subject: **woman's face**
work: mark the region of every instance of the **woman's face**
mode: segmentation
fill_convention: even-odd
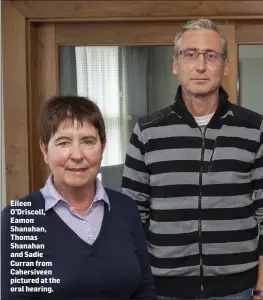
[[[44,157],[45,162],[49,165],[54,178],[54,183],[57,189],[70,188],[85,188],[93,185],[101,164],[102,156],[105,145],[101,143],[97,129],[90,123],[84,122],[82,126],[75,121],[73,125],[69,120],[68,122],[64,121],[60,125],[57,131],[51,138],[47,146],[40,142],[40,147]]]

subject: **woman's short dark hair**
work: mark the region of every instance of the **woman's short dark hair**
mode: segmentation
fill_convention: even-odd
[[[87,98],[78,96],[55,96],[45,102],[41,111],[38,121],[39,136],[41,141],[46,145],[48,145],[50,138],[55,134],[59,127],[61,123],[65,121],[74,123],[74,121],[77,121],[79,126],[83,126],[83,122],[87,122],[93,125],[98,131],[101,143],[105,143],[106,139],[105,124],[101,113],[97,105],[93,102]]]

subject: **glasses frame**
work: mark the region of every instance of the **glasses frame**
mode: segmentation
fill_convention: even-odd
[[[210,63],[217,64],[221,59],[225,60],[226,58],[223,53],[218,52],[213,50],[209,50],[202,52],[198,51],[195,49],[186,49],[178,51],[177,56],[182,56],[182,57],[185,61],[196,61],[199,57],[199,56],[201,53],[204,57],[205,61]],[[188,58],[187,58],[181,55],[183,55],[186,51],[190,51],[194,52],[197,56],[193,58],[194,57]],[[207,53],[213,53],[217,55],[218,55],[218,60],[216,60],[214,61],[209,59]]]

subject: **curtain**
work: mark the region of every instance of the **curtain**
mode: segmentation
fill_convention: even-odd
[[[119,86],[118,47],[113,46],[111,47],[75,47],[76,57],[77,91],[78,95],[87,97],[98,105],[103,115],[105,123],[107,138],[107,145],[103,157],[102,166],[108,166],[121,164],[123,161],[122,156],[122,139],[125,138],[125,132],[121,132],[120,129],[125,121],[126,117],[125,112],[125,103],[121,102],[121,97]]]

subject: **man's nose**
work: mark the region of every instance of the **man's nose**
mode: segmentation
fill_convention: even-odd
[[[200,72],[202,72],[206,70],[206,66],[207,64],[204,54],[200,53],[197,59],[196,65],[196,69]]]

